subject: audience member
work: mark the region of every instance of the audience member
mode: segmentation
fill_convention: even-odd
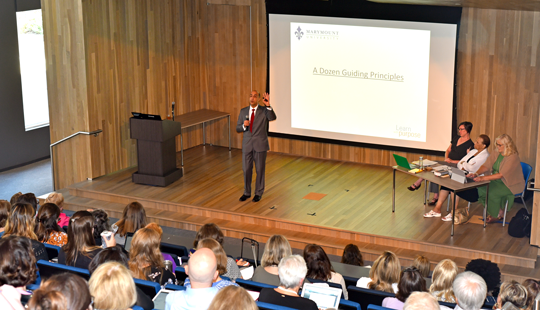
[[[456,303],[455,298],[453,290],[452,285],[458,273],[458,267],[455,262],[449,259],[444,259],[438,263],[433,272],[432,279],[432,283],[429,289],[430,292],[437,300],[445,302]]]
[[[516,281],[512,280],[513,281],[506,281],[502,284],[500,289],[500,293],[497,299],[496,309],[501,309],[503,305],[509,302],[519,309],[524,309],[527,303],[528,295],[527,289]]]
[[[32,245],[32,249],[37,260],[48,260],[48,255],[44,246],[38,239],[34,231],[35,224],[34,219],[34,215],[35,213],[33,208],[30,204],[16,203],[13,207],[10,215],[7,221],[3,238],[12,235],[24,237],[30,239]]]
[[[538,294],[540,294],[540,283],[537,281],[533,279],[526,279],[522,284],[527,290],[527,301],[525,310],[532,310],[534,309],[535,299]]]
[[[163,231],[162,229],[158,224],[154,223],[148,223],[150,224],[146,225],[146,228],[152,229],[159,233],[160,240],[160,244],[161,242]],[[176,268],[177,267],[175,261],[170,254],[164,253],[162,253],[164,260],[169,261],[171,262],[172,266],[171,270],[174,271]]]
[[[12,206],[16,204],[17,203],[20,196],[22,196],[22,194],[23,193],[19,192],[15,194],[10,198],[10,203]]]
[[[278,288],[263,288],[259,296],[259,301],[296,309],[317,310],[319,309],[314,301],[298,296],[298,292],[303,283],[307,273],[307,267],[303,258],[298,255],[291,255],[282,259],[278,266],[278,269],[280,281]]]
[[[417,268],[417,269],[424,278],[428,278],[430,275],[430,262],[428,258],[424,256],[420,255],[418,255],[414,260],[411,266]]]
[[[29,300],[28,307],[31,310],[92,310],[95,305],[92,308],[92,298],[86,282],[84,279],[77,275],[69,273],[64,273],[60,274],[54,275],[47,280],[43,282],[38,290],[34,291],[32,298]]]
[[[4,233],[5,227],[11,211],[11,205],[8,201],[4,200],[0,200],[0,236],[1,238]]]
[[[179,291],[171,293],[166,297],[166,301],[165,310],[201,310],[208,309],[213,299],[218,292],[218,288],[212,287],[212,284],[218,275],[216,259],[215,255],[210,249],[202,248],[193,253],[190,258],[186,267],[186,272],[190,278],[191,286],[184,291]]]
[[[94,256],[103,249],[95,244],[92,232],[94,223],[94,220],[90,212],[86,211],[78,211],[71,217],[68,229],[68,243],[62,247],[59,253],[58,260],[59,263],[71,266],[87,269],[89,264]],[[116,245],[114,238],[111,238],[107,245],[112,246]]]
[[[110,231],[111,229],[109,224],[109,220],[108,215],[104,210],[100,209],[97,209],[91,212],[91,213],[94,219],[93,233],[93,237],[96,245],[100,245],[102,244],[101,233],[104,231]]]
[[[136,286],[132,277],[131,276],[129,271],[125,266],[118,262],[106,262],[98,267],[93,273],[89,281],[89,289],[94,301],[94,308],[101,310],[126,310],[136,304],[137,298]]]
[[[207,238],[199,241],[197,249],[198,250],[202,248],[207,248],[213,251],[213,252],[216,257],[218,276],[211,285],[219,290],[228,286],[237,286],[237,284],[228,280],[222,279],[220,276],[226,274],[227,258],[226,254],[223,250],[221,245],[217,241],[213,239]],[[184,286],[189,287],[191,286],[189,277],[184,281]]]
[[[67,235],[61,228],[58,224],[60,209],[58,206],[53,203],[45,203],[39,210],[36,219],[37,224],[35,230],[37,237],[40,242],[46,243],[57,246],[64,246],[67,242]]]
[[[455,310],[479,310],[484,303],[487,295],[487,287],[486,283],[482,277],[470,271],[466,271],[457,275],[452,287],[455,295],[457,305]]]
[[[117,245],[113,247],[109,247],[101,251],[93,258],[88,267],[91,276],[98,267],[104,263],[109,262],[117,262],[128,268],[129,259],[127,255],[121,247]],[[154,304],[152,300],[143,291],[136,287],[137,295],[137,300],[136,305],[141,307],[145,310],[150,310],[154,309]]]
[[[358,247],[354,244],[348,244],[344,249],[343,254],[341,259],[341,263],[358,266],[364,266],[364,263],[362,255]]]
[[[408,297],[414,292],[427,292],[426,283],[424,278],[416,267],[411,267],[404,269],[401,273],[400,278],[398,286],[398,292],[396,293],[396,297],[388,297],[383,300],[382,305],[384,307],[400,310],[403,309],[404,304]]]
[[[428,293],[424,292],[413,292],[406,301],[403,306],[403,310],[439,310],[440,307],[437,301],[433,296]]]
[[[172,272],[166,269],[163,257],[160,250],[160,236],[158,232],[149,228],[140,228],[133,236],[129,255],[130,257],[129,264],[129,268],[132,274],[135,278],[156,282],[162,285],[166,283],[175,283],[176,278]]]
[[[31,295],[25,290],[25,286],[35,281],[37,274],[36,259],[32,250],[32,244],[28,238],[13,235],[0,238],[0,309],[13,309],[20,310],[24,309],[21,303],[21,295]]]
[[[488,260],[480,259],[474,259],[469,262],[465,267],[465,271],[470,271],[482,277],[486,283],[488,292],[486,301],[490,303],[494,303],[497,301],[498,289],[501,282],[501,273],[499,268],[496,263],[494,263]]]
[[[39,202],[34,193],[27,193],[19,196],[17,200],[17,203],[26,204],[30,204],[32,207],[34,211],[34,216],[39,208]]]
[[[147,219],[145,210],[143,206],[138,202],[131,202],[124,208],[123,212],[122,217],[116,224],[118,228],[117,234],[115,236],[117,244],[124,245],[125,243],[125,238],[128,232],[134,233],[147,225]]]
[[[334,270],[328,257],[324,250],[320,246],[313,244],[308,244],[304,249],[303,256],[307,266],[308,270],[306,277],[307,281],[311,281],[311,279],[336,283],[341,285],[344,297],[348,300],[348,294],[343,276]]]
[[[64,212],[63,214],[64,199],[63,195],[60,193],[52,192],[54,193],[49,194],[45,201],[47,203],[53,203],[57,205],[60,209],[60,213],[59,217],[60,219],[58,223],[59,227],[64,227],[69,225],[69,221],[70,217],[68,217]]]
[[[231,309],[246,310],[257,310],[259,309],[251,296],[244,288],[236,286],[229,286],[222,289],[214,298],[208,309],[209,310],[227,310]]]
[[[279,286],[278,265],[282,258],[291,255],[292,251],[289,243],[285,236],[281,235],[273,235],[267,240],[261,260],[261,265],[256,268],[252,280],[253,281]]]
[[[385,251],[373,264],[372,268],[370,270],[369,278],[365,277],[360,278],[357,282],[357,287],[365,288],[382,291],[393,293],[397,293],[398,289],[398,283],[401,270],[401,266],[398,258],[392,251]]]

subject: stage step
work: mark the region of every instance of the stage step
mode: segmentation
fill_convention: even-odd
[[[155,222],[161,225],[180,229],[196,231],[204,224],[213,222],[220,226],[226,236],[236,238],[248,237],[264,243],[272,234],[281,234],[287,236],[293,248],[303,249],[306,244],[315,243],[324,247],[327,253],[340,256],[345,245],[353,243],[359,247],[366,260],[373,261],[385,250],[396,252],[403,266],[408,266],[417,255],[424,255],[429,258],[433,266],[442,259],[449,258],[455,261],[462,270],[471,259],[480,258],[488,259],[499,264],[504,278],[513,279],[520,281],[530,277],[537,278],[535,267],[537,257],[521,257],[500,253],[495,253],[465,249],[410,240],[405,240],[382,236],[378,236],[332,228],[310,225],[272,218],[205,208],[163,201],[137,198],[145,207],[149,221]],[[71,187],[67,190],[62,191],[65,197],[66,209],[74,211],[99,208],[104,209],[112,217],[120,218],[125,205],[133,201],[132,197]]]

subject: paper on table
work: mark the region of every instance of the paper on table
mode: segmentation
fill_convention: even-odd
[[[437,171],[441,171],[448,170],[449,168],[449,167],[445,165],[441,165],[441,166],[434,167],[433,170]]]
[[[241,274],[243,279],[251,279],[253,277],[254,271],[254,267],[252,266],[244,268],[242,268],[240,270]]]
[[[423,159],[423,164],[425,167],[430,166],[437,164],[437,162],[425,159]],[[413,161],[412,163],[416,165],[419,165],[419,161]]]

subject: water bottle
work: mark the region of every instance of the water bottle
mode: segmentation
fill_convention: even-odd
[[[423,158],[422,155],[419,159],[419,169],[423,170],[424,168],[423,162]]]

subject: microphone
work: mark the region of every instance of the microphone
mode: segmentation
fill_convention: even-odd
[[[249,121],[249,115],[246,115],[245,118],[246,121]],[[245,128],[249,127],[249,125],[244,127],[247,127]]]
[[[175,102],[172,102],[172,119],[174,122],[175,116],[174,112],[175,106]]]

